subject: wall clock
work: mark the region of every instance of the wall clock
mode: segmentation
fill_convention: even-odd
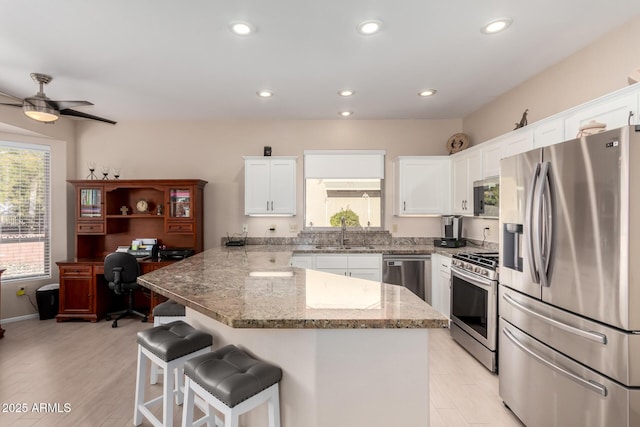
[[[136,202],[136,209],[138,213],[148,213],[149,205],[147,201],[143,199],[140,200]]]

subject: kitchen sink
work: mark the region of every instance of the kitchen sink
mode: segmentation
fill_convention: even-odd
[[[329,245],[316,245],[317,250],[318,249],[329,250],[368,250],[375,249],[375,247],[374,246],[364,245],[356,246],[358,245],[347,245],[343,246]]]

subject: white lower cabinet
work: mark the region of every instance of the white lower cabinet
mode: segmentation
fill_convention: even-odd
[[[450,270],[451,262],[451,258],[447,256],[438,254],[432,254],[432,269],[431,304],[435,309],[439,311],[448,318],[450,318],[450,291],[451,274]]]
[[[291,266],[312,269],[329,273],[365,279],[380,282],[382,277],[382,254],[316,254],[312,255],[294,255],[291,259]]]
[[[313,267],[313,256],[311,255],[295,255],[291,257],[290,261],[290,265],[293,267],[312,269]]]

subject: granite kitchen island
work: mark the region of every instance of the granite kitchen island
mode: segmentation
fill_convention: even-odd
[[[384,426],[423,427],[429,425],[429,361],[428,356],[429,328],[443,328],[448,322],[440,313],[403,287],[288,266],[292,250],[286,247],[248,247],[214,248],[172,265],[141,276],[137,281],[143,286],[187,306],[187,321],[195,327],[213,333],[215,349],[231,342],[284,369],[280,385],[282,427],[366,427]],[[240,419],[248,427],[264,425],[266,406]]]

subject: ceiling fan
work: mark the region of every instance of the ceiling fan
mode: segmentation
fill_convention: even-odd
[[[43,88],[45,85],[52,81],[52,77],[48,75],[39,73],[31,73],[30,76],[35,82],[39,84],[39,89],[38,93],[30,97],[22,99],[0,91],[2,95],[21,101],[21,104],[13,103],[0,103],[0,105],[4,105],[18,107],[22,108],[25,115],[30,118],[37,121],[47,123],[52,123],[59,119],[59,115],[64,115],[95,120],[113,124],[117,122],[107,119],[74,110],[69,107],[88,106],[95,105],[87,101],[60,101],[52,100],[45,95]]]

